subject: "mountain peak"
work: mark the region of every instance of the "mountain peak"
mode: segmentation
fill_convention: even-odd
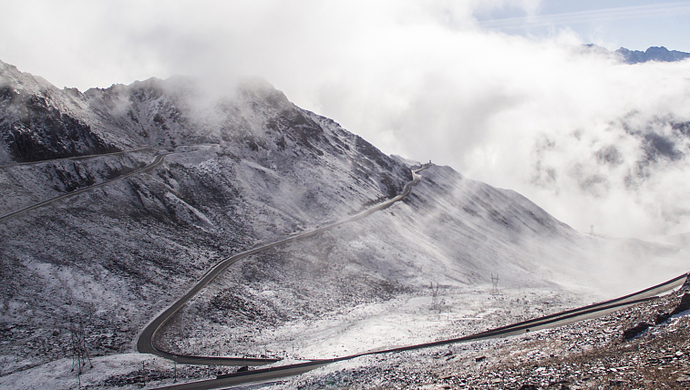
[[[48,90],[56,90],[58,89],[42,77],[19,71],[16,66],[6,63],[0,60],[0,87],[7,87],[24,90],[30,93],[36,93]]]

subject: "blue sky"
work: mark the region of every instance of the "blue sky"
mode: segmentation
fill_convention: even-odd
[[[599,44],[610,49],[616,49],[620,46],[635,50],[644,50],[651,46],[665,46],[671,50],[690,52],[690,1],[663,2],[643,1],[644,0],[618,1],[611,0],[601,1],[585,0],[575,1],[571,0],[565,1],[543,0],[530,10],[514,5],[478,9],[474,14],[482,27],[510,34],[539,37],[547,36],[560,29],[572,29],[585,41]]]

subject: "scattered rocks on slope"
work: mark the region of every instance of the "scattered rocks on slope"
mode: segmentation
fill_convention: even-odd
[[[431,350],[383,356],[362,363],[363,367],[332,372],[326,375],[329,379],[325,382],[318,377],[296,381],[301,389],[332,388],[365,389],[416,389],[423,388],[446,389],[512,389],[517,390],[540,389],[686,389],[690,383],[690,315],[677,315],[687,311],[688,294],[681,291],[598,318],[513,338],[452,346],[450,354]],[[673,313],[663,324],[651,325],[659,311]],[[628,331],[636,335],[627,338]]]

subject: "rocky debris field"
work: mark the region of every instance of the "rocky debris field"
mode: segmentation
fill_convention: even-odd
[[[520,348],[511,347],[499,349],[492,353],[496,357],[473,372],[444,378],[450,387],[535,389],[571,389],[638,388],[642,389],[681,388],[690,388],[690,371],[689,318],[678,314],[687,314],[688,305],[684,311],[657,324],[655,322],[658,315],[672,312],[679,305],[681,298],[677,293],[650,304],[638,306],[598,319],[575,324],[541,334],[517,339],[512,344],[525,344]],[[690,300],[690,294],[684,294],[682,299],[686,305]],[[646,329],[638,326],[641,322],[651,325]],[[631,330],[636,328],[639,333],[635,335]]]
[[[332,366],[271,387],[309,389],[325,388],[370,389],[517,389],[690,389],[690,291],[681,290],[648,302],[598,318],[507,339],[500,339],[408,353],[362,359],[359,364],[350,361],[347,368]]]

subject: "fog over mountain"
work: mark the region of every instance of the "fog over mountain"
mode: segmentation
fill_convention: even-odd
[[[156,77],[187,75],[200,78],[220,96],[246,75],[264,77],[300,106],[331,118],[353,130],[385,152],[424,161],[431,155],[439,163],[451,166],[471,178],[504,188],[515,189],[579,231],[618,236],[660,240],[690,231],[686,217],[688,192],[678,174],[687,171],[685,158],[679,158],[684,138],[672,129],[690,121],[688,89],[688,61],[667,62],[649,61],[630,66],[608,55],[582,55],[582,44],[592,42],[611,51],[624,46],[634,54],[650,45],[666,45],[671,53],[688,50],[677,33],[674,41],[648,42],[659,30],[687,25],[679,21],[690,9],[684,2],[656,4],[609,4],[569,3],[526,0],[466,1],[383,0],[373,4],[363,1],[336,1],[329,4],[303,0],[288,4],[277,0],[214,2],[105,3],[76,0],[64,4],[38,0],[7,4],[5,22],[0,27],[3,35],[16,37],[0,43],[3,59],[29,72],[42,75],[58,85],[83,89]],[[506,22],[521,25],[537,22],[545,32],[535,36],[529,28],[521,35],[511,35],[491,27],[485,17],[504,12],[521,15]],[[610,37],[606,21],[616,17],[644,40],[644,48]],[[668,154],[652,152],[655,162],[646,163],[651,137],[675,144]],[[596,156],[613,144],[622,158],[620,165],[600,164]],[[647,15],[671,17],[671,23],[647,28],[638,18]],[[567,27],[572,21],[590,26],[589,33]],[[574,12],[584,6],[613,8]],[[539,13],[551,10],[557,19]],[[551,27],[551,20],[565,22]]]
[[[131,368],[141,358],[131,355],[136,337],[147,322],[186,290],[219,260],[255,246],[337,221],[399,194],[419,163],[386,154],[332,120],[296,106],[264,80],[246,79],[222,96],[194,78],[155,79],[85,91],[57,88],[47,81],[0,62],[0,160],[1,216],[32,204],[122,176],[163,157],[161,166],[47,206],[4,219],[0,228],[2,272],[0,316],[3,343],[0,350],[5,381],[22,381],[51,367],[68,367],[74,327],[84,327],[90,353],[105,365],[93,372],[101,387],[115,374],[102,368],[115,363]],[[457,323],[493,312],[472,299],[486,299],[493,275],[500,275],[500,287],[523,297],[534,294],[551,297],[552,309],[627,292],[685,272],[687,252],[680,247],[629,240],[611,240],[578,232],[515,191],[498,189],[470,179],[448,166],[431,165],[407,199],[361,220],[252,256],[230,268],[184,308],[159,340],[166,348],[187,353],[276,357],[293,359],[336,355],[404,342],[425,342],[458,333]],[[657,138],[633,127],[637,118],[633,114],[626,123],[630,140],[645,140],[648,149],[630,183],[644,176],[644,168],[679,161],[670,137]],[[628,165],[625,142],[602,143],[595,156],[598,166],[613,170]],[[434,287],[440,294],[450,314],[429,325],[429,304]],[[547,164],[560,145],[546,137],[538,147],[545,166],[540,185],[549,188]],[[524,316],[538,309],[525,298]],[[571,136],[574,142],[587,142],[587,132]],[[665,125],[671,135],[686,129]],[[64,372],[66,387],[75,379]]]

